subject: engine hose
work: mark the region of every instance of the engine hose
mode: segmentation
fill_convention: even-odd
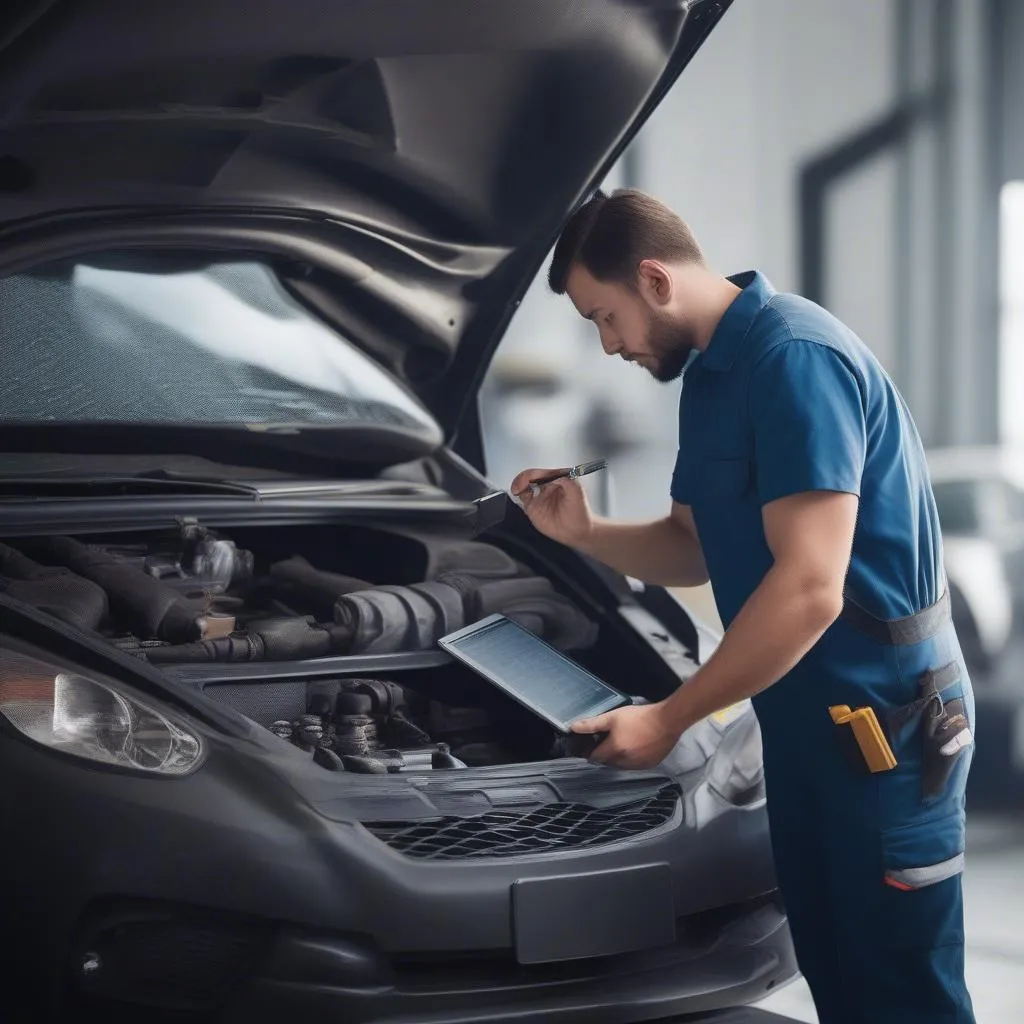
[[[285,600],[291,599],[301,604],[319,619],[331,618],[335,602],[343,595],[372,588],[372,584],[357,578],[317,570],[301,556],[295,556],[272,565],[269,573],[272,589]]]
[[[124,620],[135,633],[145,638],[154,637],[176,645],[199,639],[201,632],[195,608],[182,599],[175,590],[123,561],[117,556],[101,547],[86,545],[67,537],[54,537],[43,541],[38,547],[41,557],[68,568],[103,588],[118,616]]]
[[[223,662],[250,662],[266,660],[263,642],[257,637],[248,634],[240,637],[232,636],[175,646],[147,648],[143,652],[148,660],[155,664],[173,664]]]
[[[0,592],[5,592],[17,600],[85,631],[95,631],[107,616],[108,608],[107,594],[99,585],[62,567],[48,567],[40,565],[14,549],[0,543]]]
[[[169,647],[148,649],[145,653],[151,662],[169,664],[180,663],[279,661],[296,661],[323,657],[332,653],[342,653],[347,649],[352,633],[334,624],[323,626],[310,624],[306,619],[282,618],[259,620],[249,623],[245,634]]]
[[[352,593],[340,597],[334,606],[333,615],[335,622],[352,630],[352,649],[354,653],[379,654],[407,650],[430,650],[440,637],[464,625],[463,599],[457,590],[441,582],[432,581],[410,586],[383,586]]]

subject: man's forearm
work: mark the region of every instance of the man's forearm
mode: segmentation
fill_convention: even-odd
[[[673,732],[682,732],[707,716],[740,701],[754,696],[780,679],[798,663],[839,615],[842,605],[842,594],[836,594],[833,587],[786,572],[775,566],[766,576],[736,617],[715,653],[697,673],[663,703]]]
[[[646,523],[623,523],[596,517],[591,534],[577,548],[621,573],[661,586],[696,586],[707,582],[707,572],[700,546],[689,531],[669,517]]]

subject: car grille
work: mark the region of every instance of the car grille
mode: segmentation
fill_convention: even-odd
[[[400,821],[363,823],[367,829],[391,848],[409,857],[430,860],[451,860],[512,857],[560,850],[594,847],[642,835],[663,825],[673,817],[680,795],[678,786],[669,784],[650,797],[609,808],[598,808],[584,804],[557,802],[525,812],[491,812],[468,818],[449,817],[423,822]]]
[[[274,940],[273,928],[264,922],[212,914],[174,906],[131,902],[109,910],[102,908],[85,920],[73,954],[80,995],[94,1000],[182,1011],[213,1007],[220,1004],[250,977]],[[97,1011],[73,1019],[89,1020],[116,1019]]]

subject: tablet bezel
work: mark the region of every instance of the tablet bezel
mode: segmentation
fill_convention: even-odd
[[[505,615],[499,613],[488,616],[440,638],[437,643],[446,652],[490,682],[508,696],[565,735],[571,734],[571,725],[586,718],[606,713],[631,704],[630,698],[619,691],[532,632]],[[499,676],[458,649],[458,641],[500,622],[505,622],[547,649],[557,658],[589,676],[609,692],[609,697],[616,696],[620,698],[620,703],[581,715],[568,722],[561,722],[518,692]]]

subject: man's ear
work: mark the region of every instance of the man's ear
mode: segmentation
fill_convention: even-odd
[[[640,293],[652,307],[664,307],[671,301],[673,290],[673,279],[668,269],[659,260],[645,259],[638,266],[638,282]]]

